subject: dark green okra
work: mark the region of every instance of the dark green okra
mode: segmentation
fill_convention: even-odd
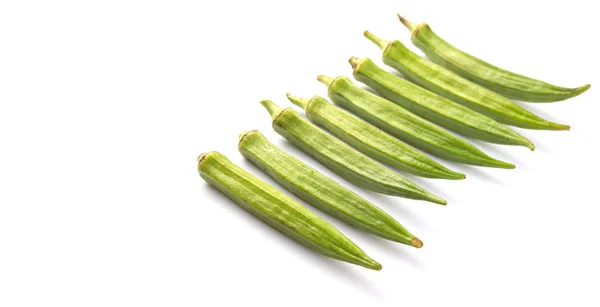
[[[480,166],[513,169],[515,165],[492,158],[468,142],[430,122],[416,115],[386,99],[361,88],[353,83],[349,78],[341,76],[334,79],[326,76],[319,76],[318,80],[328,87],[328,94],[332,101],[399,139],[419,149],[444,159],[456,162]]]
[[[364,35],[383,50],[382,58],[385,64],[394,68],[403,74],[406,78],[427,89],[504,124],[530,129],[551,130],[568,130],[570,126],[550,122],[534,114],[503,96],[468,80],[437,64],[421,57],[410,50],[399,41],[388,42],[380,39],[366,30]]]
[[[414,45],[423,51],[429,59],[466,78],[506,97],[522,101],[537,102],[551,102],[563,100],[577,96],[586,91],[590,88],[590,84],[575,88],[567,88],[554,85],[528,77],[500,68],[471,55],[453,46],[435,34],[427,23],[415,24],[398,15],[401,21],[411,32],[411,39]]]
[[[412,147],[350,113],[333,105],[320,96],[316,96],[311,99],[304,99],[288,95],[288,99],[304,109],[310,121],[322,127],[350,145],[356,149],[373,158],[407,172],[415,175],[429,178],[458,179],[464,179],[465,175],[448,169]]]
[[[350,61],[355,79],[368,85],[383,96],[416,114],[439,125],[464,135],[470,137],[493,143],[509,145],[520,145],[535,150],[533,143],[516,132],[492,119],[416,85],[382,69],[369,59],[360,59],[352,57]]]
[[[445,205],[446,201],[434,195],[407,179],[392,171],[317,127],[303,118],[296,112],[290,108],[282,109],[269,100],[264,100],[260,103],[267,109],[273,120],[272,125],[275,131],[325,166],[351,182],[355,184],[379,193],[432,202]]]
[[[393,218],[376,206],[313,168],[290,155],[271,143],[258,130],[241,133],[238,148],[241,154],[289,191],[313,206],[357,228],[386,239],[420,248],[424,244],[413,235]]]
[[[244,209],[267,224],[303,245],[329,257],[375,270],[381,270],[381,265],[371,258],[355,244],[333,226],[272,186],[257,178],[234,164],[223,155],[217,152],[209,152],[198,156],[198,171],[203,179],[214,186]]]

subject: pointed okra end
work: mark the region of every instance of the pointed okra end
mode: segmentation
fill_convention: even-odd
[[[390,43],[390,42],[384,40],[376,36],[370,32],[368,31],[364,31],[364,36],[372,42],[376,44],[381,50],[385,50]]]
[[[367,259],[361,259],[361,261],[357,264],[359,265],[372,270],[381,271],[382,269],[382,265],[376,261],[367,256],[366,255]]]
[[[286,94],[286,95],[289,100],[294,104],[300,107],[305,111],[311,99],[306,98],[302,98],[295,96],[294,96],[289,93]]]
[[[272,120],[275,121],[280,114],[284,111],[284,109],[275,104],[270,100],[263,100],[260,102],[267,111],[268,111],[271,116]]]
[[[572,93],[568,96],[570,97],[574,97],[579,95],[587,91],[591,86],[591,84],[586,84],[586,85],[576,88],[572,89]]]
[[[447,205],[447,201],[435,195],[431,194],[429,195],[428,196],[426,200],[427,200],[434,203],[442,205]]]
[[[411,241],[411,245],[416,248],[422,248],[423,246],[423,242],[419,239],[415,237]]]
[[[397,14],[398,17],[402,24],[412,33],[414,32],[418,25],[414,23],[409,21],[401,15],[399,14]]]

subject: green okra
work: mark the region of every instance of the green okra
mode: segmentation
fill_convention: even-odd
[[[401,22],[410,30],[412,43],[425,53],[432,61],[449,69],[459,75],[494,91],[506,97],[522,101],[537,102],[551,102],[563,100],[577,96],[589,89],[590,84],[575,88],[567,88],[554,85],[506,70],[493,65],[469,54],[455,47],[435,34],[427,23],[417,24],[413,23],[398,15]]]
[[[330,224],[272,186],[257,178],[234,164],[223,155],[217,152],[209,152],[198,156],[198,171],[203,179],[214,186],[244,209],[267,224],[303,245],[329,257],[375,270],[381,270],[382,266],[371,258],[347,237]]]
[[[285,152],[270,142],[257,130],[240,133],[238,149],[243,156],[254,164],[285,188],[306,202],[321,210],[357,228],[386,239],[420,248],[424,244],[393,218],[376,206],[313,168]]]
[[[302,117],[296,112],[290,108],[282,109],[269,100],[264,100],[260,103],[265,107],[272,117],[272,125],[275,131],[325,166],[351,182],[355,184],[376,192],[391,195],[420,200],[424,200],[445,205],[446,201],[436,196],[363,154],[341,141],[325,132]]]
[[[328,94],[332,101],[399,139],[419,149],[444,159],[456,162],[480,166],[513,169],[515,165],[492,158],[471,144],[446,130],[414,114],[392,102],[357,86],[348,77],[340,76],[335,79],[320,75],[317,79],[328,87]]]
[[[406,78],[427,89],[504,124],[530,129],[553,130],[568,130],[569,126],[548,121],[534,114],[507,98],[497,93],[470,81],[439,65],[417,55],[397,40],[390,42],[382,40],[366,30],[364,35],[383,50],[382,58],[385,64],[394,68],[403,74]]]
[[[446,128],[457,132],[466,136],[493,143],[509,145],[522,145],[534,151],[535,147],[532,142],[509,128],[488,117],[427,90],[419,86],[382,69],[368,58],[362,59],[352,57],[349,62],[352,66],[355,79],[366,84],[385,97],[417,115]]]
[[[288,99],[305,110],[307,116],[311,122],[327,130],[356,149],[373,158],[407,172],[421,177],[451,179],[464,179],[465,175],[450,170],[403,142],[352,114],[331,104],[321,96],[316,96],[311,99],[304,99],[288,95]]]

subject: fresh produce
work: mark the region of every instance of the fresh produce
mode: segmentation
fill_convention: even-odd
[[[358,185],[376,192],[391,195],[420,200],[425,200],[440,204],[446,204],[446,201],[425,190],[414,183],[387,168],[320,129],[303,118],[296,112],[290,108],[282,109],[269,100],[264,100],[260,103],[265,107],[272,117],[272,125],[275,131],[325,166],[351,182]]]
[[[387,98],[415,114],[466,136],[493,143],[509,145],[520,145],[535,150],[534,144],[530,141],[516,132],[492,119],[407,81],[380,68],[368,58],[362,59],[352,57],[349,62],[352,66],[355,79],[366,84]]]
[[[298,106],[304,109],[309,120],[330,132],[356,149],[373,158],[404,171],[416,175],[430,178],[457,179],[464,179],[465,175],[450,170],[418,151],[385,132],[342,109],[331,104],[322,97],[316,96],[311,99],[304,99],[287,94],[288,99]]]
[[[456,48],[435,34],[427,23],[415,24],[398,15],[401,22],[410,30],[412,43],[423,51],[429,59],[472,81],[490,89],[508,98],[524,101],[537,102],[551,102],[563,100],[579,95],[590,88],[590,84],[575,88],[567,88],[554,85],[502,69]]]
[[[480,166],[513,169],[515,165],[492,158],[471,144],[440,127],[416,115],[384,98],[363,89],[356,85],[348,78],[344,76],[333,78],[321,75],[317,79],[328,87],[328,94],[332,101],[399,139],[415,147],[444,159],[456,162]]]
[[[382,266],[372,259],[355,244],[333,226],[278,190],[235,165],[223,155],[217,152],[209,152],[198,156],[198,169],[201,177],[209,183],[217,188],[241,207],[267,224],[303,245],[329,257],[355,264],[374,270],[381,270]]]
[[[389,215],[368,201],[326,176],[272,144],[257,130],[241,133],[238,148],[243,156],[254,164],[285,188],[303,200],[317,208],[357,228],[386,239],[420,248],[424,244]]]
[[[364,35],[383,50],[382,58],[385,64],[394,68],[400,72],[407,78],[422,87],[449,99],[504,124],[531,129],[556,130],[568,130],[570,126],[550,122],[534,114],[503,96],[468,80],[441,66],[425,59],[411,51],[398,40],[392,42],[384,41],[366,30]]]

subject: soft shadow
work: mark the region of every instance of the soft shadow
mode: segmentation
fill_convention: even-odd
[[[355,270],[369,270],[365,268],[326,257],[296,242],[252,215],[240,207],[214,187],[207,184],[206,193],[210,194],[211,199],[215,199],[221,203],[225,203],[230,204],[231,212],[235,214],[237,218],[248,224],[261,230],[266,236],[270,236],[274,240],[274,244],[285,245],[287,249],[293,250],[295,253],[300,254],[309,262],[334,276],[338,276],[341,282],[348,282],[354,287],[367,294],[383,300],[384,295],[376,284],[371,283]]]
[[[394,215],[402,216],[402,219],[408,220],[417,228],[422,231],[427,232],[432,232],[432,227],[428,223],[412,210],[408,208],[408,206],[401,204],[401,198],[393,196],[385,195],[363,189],[361,193],[368,194],[369,197],[376,205],[383,204],[386,212],[393,212]],[[423,205],[427,205],[444,207],[438,204],[428,203],[424,201],[420,201]]]

